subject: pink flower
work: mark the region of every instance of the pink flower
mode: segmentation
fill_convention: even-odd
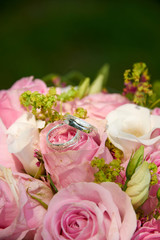
[[[155,146],[145,148],[145,152],[146,160],[149,162],[155,163],[156,164],[158,168],[157,173],[158,183],[150,187],[149,196],[148,198],[142,206],[143,207],[141,207],[144,212],[144,215],[147,215],[153,212],[156,207],[158,203],[158,200],[156,196],[157,192],[160,187],[160,150],[158,145],[157,143],[157,147]]]
[[[19,239],[19,240],[23,239],[26,235],[30,235],[35,234],[36,229],[42,224],[43,218],[47,210],[36,200],[31,198],[30,195],[34,196],[39,198],[47,204],[48,204],[53,195],[51,189],[49,188],[41,181],[24,174],[16,174],[12,175],[11,169],[1,168],[0,173],[0,239],[7,240],[15,240]],[[31,238],[25,238],[26,239],[33,239]],[[28,195],[27,190],[29,193]]]
[[[58,188],[65,187],[69,184],[73,182],[88,181],[94,181],[94,170],[91,166],[90,162],[95,156],[104,157],[109,163],[112,159],[109,151],[105,146],[105,141],[107,137],[105,131],[104,133],[99,122],[99,130],[98,128],[99,133],[94,136],[90,136],[84,132],[80,132],[80,137],[76,144],[68,148],[59,150],[50,148],[47,144],[46,138],[47,134],[51,128],[59,123],[57,122],[50,124],[40,132],[40,147],[43,157],[45,165],[46,170],[51,174],[55,183]],[[54,142],[59,143],[66,142],[75,135],[76,129],[71,127],[67,125],[63,125],[63,130],[61,134],[59,133],[53,138],[51,133],[50,141],[54,143]]]
[[[160,108],[155,108],[154,110],[153,108],[152,115],[160,115]]]
[[[92,94],[88,96],[87,96],[81,100],[78,101],[77,99],[76,103],[76,107],[81,107],[87,110],[87,113],[88,117],[98,119],[105,119],[108,113],[115,109],[121,105],[125,104],[129,102],[128,99],[123,96],[119,94],[118,94],[99,93],[95,94]]]
[[[144,225],[138,229],[135,233],[132,238],[132,240],[153,240],[158,239],[156,240],[160,239],[160,218],[159,220],[153,219],[151,221],[144,223]]]
[[[72,184],[66,188],[59,191],[52,199],[49,204],[49,207],[44,219],[43,226],[41,234],[41,239],[45,239],[49,240],[56,239],[65,239],[106,240],[118,240],[116,239],[130,240],[135,230],[137,222],[135,213],[131,204],[130,198],[114,183],[104,183],[100,185],[93,183],[88,183],[82,182],[80,183]]]
[[[0,117],[7,128],[18,118],[23,114],[25,110],[24,109],[21,105],[19,100],[19,96],[24,92],[28,90],[33,91],[31,92],[37,91],[41,93],[45,93],[47,92],[47,88],[46,84],[42,81],[38,79],[35,79],[33,82],[33,77],[26,77],[28,78],[23,78],[18,81],[15,83],[13,85],[10,89],[6,90],[1,90],[0,93]]]

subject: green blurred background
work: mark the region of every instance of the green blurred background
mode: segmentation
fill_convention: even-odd
[[[110,63],[110,72],[108,82],[108,86],[111,91],[115,89],[121,91],[123,84],[123,73],[125,69],[131,68],[133,63],[142,61],[147,64],[152,81],[160,79],[160,1],[156,0],[136,0],[132,1],[110,0],[78,0],[80,1],[72,0],[20,0],[0,0],[0,89],[7,89],[17,80],[23,77],[32,75],[36,78],[41,78],[50,73],[65,74],[73,70],[77,70],[88,76],[93,80],[101,66],[105,63]]]

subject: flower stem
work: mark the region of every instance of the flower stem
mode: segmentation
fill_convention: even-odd
[[[150,107],[151,109],[159,103],[160,103],[160,99],[156,100]]]
[[[60,115],[62,115],[62,101],[60,101]]]
[[[129,179],[127,179],[124,185],[122,190],[125,191],[126,191],[127,187],[127,186]]]
[[[40,203],[46,210],[48,209],[48,205],[45,203],[40,199],[32,195],[28,192],[28,188],[26,191],[29,196],[33,199],[34,199]]]
[[[39,168],[34,177],[34,178],[39,179],[42,173],[43,169],[43,163],[41,161]]]
[[[50,182],[51,187],[54,194],[58,192],[58,191],[51,178],[50,174],[47,175],[47,176]]]

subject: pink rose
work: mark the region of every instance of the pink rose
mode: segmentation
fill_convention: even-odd
[[[160,115],[160,108],[156,108],[152,110],[152,115]]]
[[[90,136],[84,132],[80,132],[80,137],[76,144],[68,148],[60,150],[50,148],[47,144],[46,138],[47,134],[52,127],[58,124],[57,122],[50,124],[40,132],[40,147],[43,157],[45,165],[46,170],[51,174],[55,183],[58,188],[65,187],[69,184],[73,182],[88,181],[94,181],[94,170],[91,166],[90,161],[96,156],[103,157],[109,163],[112,159],[108,149],[105,147],[106,133],[101,130],[101,124],[98,129],[99,133],[94,136]],[[76,134],[76,129],[67,125],[64,125],[61,134],[59,133],[55,136],[50,135],[50,140],[52,143],[57,142],[55,143],[65,142],[72,138]]]
[[[136,220],[136,216],[131,203],[130,199],[125,192],[124,192],[114,183],[104,183],[100,185],[95,183],[88,183],[83,182],[73,184],[59,191],[52,199],[49,204],[49,207],[44,219],[43,226],[41,234],[41,239],[45,239],[49,240],[56,239],[65,239],[106,240],[118,240],[116,239],[130,240],[136,228],[137,221]]]
[[[149,162],[155,163],[156,164],[158,168],[157,173],[158,183],[150,187],[149,196],[148,198],[142,206],[143,207],[141,207],[144,212],[144,215],[147,215],[151,213],[156,207],[158,203],[158,200],[156,195],[158,190],[160,187],[160,150],[158,146],[158,144],[156,148],[156,146],[148,147],[145,148],[145,152],[146,160]]]
[[[8,151],[7,139],[6,130],[7,130],[0,118],[0,154],[1,152],[0,157],[0,165],[4,165],[3,166],[13,169],[11,170],[17,172],[21,172],[23,171],[23,167],[19,160],[14,156],[10,153]]]
[[[129,100],[123,96],[119,94],[98,93],[96,94],[92,94],[83,98],[83,99],[76,102],[76,107],[81,107],[87,110],[87,114],[90,118],[101,119],[105,119],[108,113],[115,109],[121,105],[125,104],[129,102]]]
[[[26,77],[28,78],[23,78],[21,79],[15,83],[13,85],[10,89],[6,90],[1,90],[0,93],[0,117],[7,128],[18,118],[23,114],[25,110],[24,109],[21,105],[19,100],[19,96],[24,92],[28,90],[33,91],[31,92],[37,91],[41,93],[45,93],[47,92],[47,88],[45,83],[42,81],[38,79],[35,79],[33,82],[33,77]]]
[[[42,223],[46,210],[37,200],[31,198],[29,194],[36,197],[40,199],[47,204],[48,204],[53,195],[51,189],[45,185],[42,181],[35,179],[25,174],[16,174],[12,175],[11,169],[1,168],[0,173],[0,210],[1,208],[0,215],[0,239],[7,240],[15,240],[20,239],[18,240],[24,239],[26,234],[31,236]],[[31,238],[25,238],[26,239],[33,239]],[[29,193],[28,195],[27,190]]]
[[[145,223],[144,224],[143,226],[138,229],[135,233],[132,238],[132,240],[153,240],[158,239],[156,240],[160,239],[160,218],[159,220],[153,219],[152,220]]]

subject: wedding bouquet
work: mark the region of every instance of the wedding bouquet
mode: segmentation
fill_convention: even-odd
[[[0,239],[13,240],[21,239],[32,240],[60,240],[64,239],[91,240],[123,240],[160,239],[160,115],[158,87],[154,88],[150,83],[147,67],[144,63],[135,63],[132,70],[124,71],[124,88],[122,93],[109,93],[107,89],[103,88],[108,75],[108,65],[104,65],[92,83],[89,78],[82,77],[80,84],[75,86],[71,85],[65,86],[63,77],[55,75],[49,75],[42,80],[31,77],[23,78],[14,83],[10,89],[0,91],[0,212]]]

